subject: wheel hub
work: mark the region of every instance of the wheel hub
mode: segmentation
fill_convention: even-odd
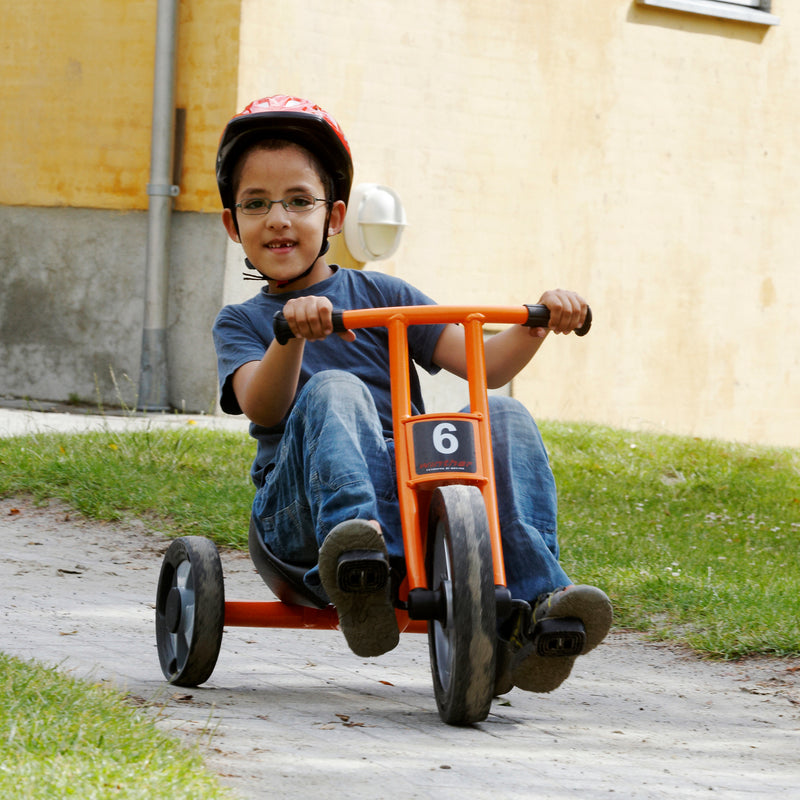
[[[184,590],[174,585],[167,596],[165,611],[165,620],[168,631],[173,634],[177,633],[180,629],[186,600]]]

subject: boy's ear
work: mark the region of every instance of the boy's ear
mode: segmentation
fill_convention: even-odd
[[[237,243],[240,243],[240,239],[231,210],[226,208],[222,213],[222,220],[227,233],[232,240]]]
[[[331,236],[335,235],[341,232],[344,222],[346,211],[346,205],[342,200],[338,200],[333,203],[330,217],[328,235]]]

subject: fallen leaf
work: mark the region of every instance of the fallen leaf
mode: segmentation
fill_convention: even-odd
[[[17,515],[21,514],[21,510],[17,508],[11,508],[8,513],[9,516]]]
[[[394,686],[394,684],[388,681],[384,680],[380,680],[379,682],[384,685],[390,686]]]
[[[144,697],[137,695],[129,694],[125,696],[125,700],[136,705],[143,706],[147,705],[147,701]]]

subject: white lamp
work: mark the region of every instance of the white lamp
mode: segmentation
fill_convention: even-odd
[[[352,189],[343,231],[346,245],[354,259],[362,262],[386,259],[395,253],[399,246],[403,228],[407,225],[405,211],[398,195],[389,187],[372,183],[362,183]]]

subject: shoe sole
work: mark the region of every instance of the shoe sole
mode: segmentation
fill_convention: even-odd
[[[563,591],[559,592],[552,597],[546,614],[546,618],[560,618],[571,617],[578,618],[583,622],[586,634],[586,642],[580,654],[584,655],[596,647],[606,636],[611,626],[613,615],[612,607],[609,598],[601,590],[591,586],[577,585]]]
[[[594,587],[578,585],[552,596],[545,618],[578,618],[583,622],[586,633],[586,641],[580,655],[588,653],[604,639],[610,628],[613,615],[611,603],[605,593]],[[526,691],[545,693],[553,691],[567,679],[577,656],[567,656],[547,657],[538,655],[534,652],[526,656],[522,650],[518,656],[519,662],[512,670],[512,680],[514,685]]]
[[[351,650],[357,655],[364,657],[378,656],[394,648],[399,643],[399,632],[396,615],[391,599],[389,583],[374,592],[349,592],[341,589],[337,577],[339,560],[343,554],[352,551],[365,551],[381,553],[388,560],[386,548],[382,535],[375,527],[363,520],[349,520],[336,526],[325,539],[319,553],[319,570],[321,582],[331,602],[336,608],[341,629]]]

